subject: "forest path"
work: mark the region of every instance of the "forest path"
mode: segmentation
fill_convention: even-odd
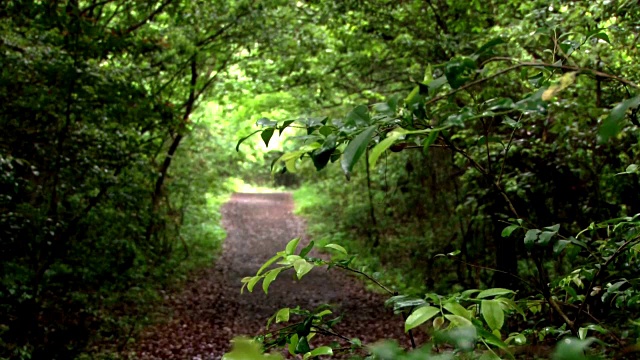
[[[168,306],[172,309],[173,316],[168,322],[151,328],[144,332],[133,347],[137,359],[219,359],[229,348],[231,339],[238,335],[255,335],[264,329],[267,319],[280,308],[298,306],[310,310],[323,303],[335,304],[334,313],[346,315],[336,329],[348,338],[359,337],[364,343],[391,337],[398,339],[403,345],[407,342],[402,319],[383,307],[385,297],[365,291],[361,282],[336,270],[314,269],[300,281],[295,281],[289,272],[283,273],[271,284],[268,295],[264,294],[259,283],[253,293],[240,294],[241,281],[243,277],[254,275],[258,268],[278,251],[283,250],[288,241],[296,237],[303,237],[299,248],[306,245],[304,221],[293,215],[293,200],[289,193],[254,194],[236,193],[223,207],[223,224],[227,232],[222,254],[214,266],[195,275],[186,285],[181,293],[170,297]],[[312,340],[312,346],[318,344]]]

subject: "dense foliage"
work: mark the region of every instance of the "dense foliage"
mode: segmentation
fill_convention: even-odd
[[[310,217],[312,235],[325,246],[348,245],[365,258],[360,261],[349,258],[328,262],[288,250],[280,254],[280,267],[244,280],[251,287],[263,279],[267,288],[276,275],[292,266],[299,278],[315,266],[365,267],[387,284],[394,310],[407,314],[406,330],[430,322],[426,329],[438,339],[439,329],[470,332],[448,336],[458,350],[471,351],[475,347],[459,344],[459,337],[486,348],[476,355],[491,358],[519,351],[517,345],[551,345],[567,335],[574,335],[573,345],[559,346],[557,357],[581,354],[589,345],[588,336],[595,335],[607,344],[597,350],[612,356],[634,351],[638,333],[637,255],[640,248],[638,176],[637,84],[635,20],[638,10],[629,3],[615,4],[536,2],[519,5],[508,3],[486,7],[493,12],[485,15],[479,3],[475,20],[459,18],[473,14],[450,4],[432,7],[438,34],[421,34],[418,38],[466,39],[462,43],[438,42],[444,49],[436,55],[421,53],[417,58],[393,48],[405,34],[394,34],[391,25],[378,29],[380,37],[394,40],[388,51],[421,66],[425,75],[413,75],[413,89],[402,93],[396,86],[379,90],[387,97],[370,94],[368,104],[355,106],[344,115],[261,122],[263,140],[291,125],[305,128],[293,147],[274,163],[274,169],[298,173],[299,159],[306,159],[321,173],[297,194],[303,203],[302,213]],[[286,339],[292,353],[306,353],[298,349],[305,327],[288,327],[264,342],[270,346]],[[381,6],[398,24],[415,3]],[[323,331],[321,317],[312,314],[311,330]],[[447,36],[449,23],[461,27],[455,35]]]
[[[474,1],[444,0],[298,1],[76,0],[56,1],[12,0],[0,4],[0,128],[0,358],[71,358],[112,346],[121,350],[149,318],[159,288],[185,276],[188,270],[209,264],[222,237],[217,206],[230,188],[230,176],[257,183],[304,184],[296,194],[300,213],[309,218],[312,239],[335,254],[330,261],[312,258],[294,242],[274,258],[281,266],[245,280],[251,289],[261,280],[266,290],[279,273],[292,267],[299,278],[317,266],[337,267],[364,275],[393,296],[387,304],[407,316],[406,331],[428,331],[436,351],[443,341],[478,357],[508,356],[524,346],[552,347],[566,336],[574,336],[558,346],[558,357],[578,354],[598,340],[597,352],[608,355],[635,352],[638,339],[638,216],[640,212],[638,115],[638,28],[640,9],[634,1]],[[264,349],[287,344],[291,352],[319,356],[335,352],[328,346],[309,346],[310,330],[332,326],[321,314],[293,308],[277,313],[276,322],[289,321],[289,313],[303,318],[301,325],[256,343],[239,341],[228,357],[261,358]],[[371,352],[379,359],[424,356],[387,345],[366,349],[353,340],[353,352]]]
[[[221,114],[201,105],[206,97],[216,94],[223,100],[224,82],[219,79],[233,71],[233,66],[247,57],[237,49],[260,40],[248,27],[258,22],[264,11],[247,2],[133,1],[69,1],[7,1],[0,6],[1,71],[0,202],[1,271],[0,276],[0,358],[72,358],[91,344],[105,340],[122,347],[149,316],[148,312],[156,297],[154,284],[165,284],[192,267],[209,263],[223,237],[216,208],[220,195],[228,191],[225,179],[243,170],[244,157],[233,152],[233,139],[220,134],[243,135],[247,125],[228,121],[220,123]]]

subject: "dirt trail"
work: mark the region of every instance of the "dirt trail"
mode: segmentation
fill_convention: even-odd
[[[294,281],[290,273],[282,273],[271,286],[268,295],[263,294],[260,285],[251,293],[240,294],[241,278],[253,275],[261,265],[278,251],[282,251],[290,239],[304,235],[305,228],[303,220],[292,215],[293,203],[291,195],[286,193],[262,194],[237,193],[223,206],[223,223],[228,235],[223,247],[223,251],[215,266],[200,273],[188,282],[182,293],[172,296],[169,301],[173,316],[168,323],[148,329],[136,343],[134,351],[138,359],[219,359],[229,348],[229,340],[238,334],[256,335],[263,329],[267,319],[280,308],[299,306],[310,309],[324,303],[337,305],[333,312],[346,315],[337,329],[348,338],[357,337],[367,342],[382,338],[394,337],[406,344],[406,337],[402,331],[403,320],[382,306],[385,297],[365,291],[361,282],[336,270],[314,269],[300,281]],[[302,240],[300,246],[305,246],[308,240]]]

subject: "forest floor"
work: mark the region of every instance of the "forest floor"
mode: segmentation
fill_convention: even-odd
[[[366,291],[363,282],[338,270],[314,269],[300,281],[294,280],[289,272],[283,273],[271,284],[268,295],[264,294],[259,283],[253,293],[240,294],[242,277],[255,275],[258,268],[277,252],[283,250],[288,241],[296,237],[303,237],[299,249],[307,243],[304,221],[292,214],[294,204],[291,195],[287,193],[256,194],[236,193],[223,207],[223,223],[228,235],[224,243],[222,254],[213,267],[199,272],[190,279],[180,293],[167,295],[167,306],[172,314],[169,320],[144,331],[130,350],[136,359],[187,359],[192,360],[219,359],[230,347],[230,340],[237,335],[255,336],[265,329],[266,322],[279,308],[299,306],[310,310],[324,303],[332,304],[334,314],[344,314],[344,318],[335,328],[337,332],[349,338],[358,337],[366,344],[382,338],[395,338],[403,345],[408,345],[407,335],[403,333],[403,319],[382,305],[386,296]],[[319,338],[310,342],[312,346],[333,340]]]

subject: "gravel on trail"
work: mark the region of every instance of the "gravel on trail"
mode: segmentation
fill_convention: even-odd
[[[295,280],[290,272],[283,273],[271,284],[268,295],[264,294],[259,283],[252,294],[246,291],[240,295],[241,278],[254,275],[260,266],[277,252],[283,250],[288,241],[296,237],[302,237],[299,249],[307,244],[304,221],[292,214],[294,201],[289,193],[267,193],[259,194],[237,193],[222,207],[223,221],[227,234],[221,255],[213,266],[194,275],[179,293],[169,296],[167,306],[171,309],[172,317],[165,322],[149,328],[141,334],[131,349],[137,359],[180,359],[197,360],[220,359],[224,353],[230,349],[230,340],[237,335],[254,336],[264,330],[267,319],[280,308],[299,306],[304,309],[312,309],[324,303],[332,304],[334,314],[344,314],[344,319],[335,327],[336,331],[349,338],[358,337],[366,344],[382,338],[395,338],[405,347],[409,341],[403,331],[403,319],[383,306],[385,296],[366,291],[361,281],[337,269],[315,268],[299,281]],[[311,341],[312,345],[317,345],[317,341]]]

